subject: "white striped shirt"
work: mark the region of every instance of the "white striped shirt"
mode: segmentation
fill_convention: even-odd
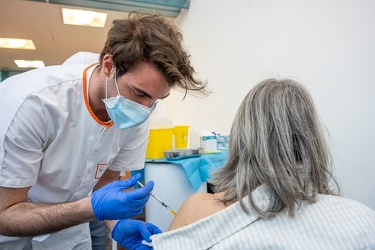
[[[246,214],[241,208],[239,202],[217,213],[184,227],[168,232],[152,236],[153,245],[155,250],[180,249],[178,250],[223,249],[341,249],[375,249],[375,211],[360,203],[352,200],[336,196],[319,194],[317,198],[317,202],[313,204],[303,203],[294,217],[289,217],[287,213],[283,212],[270,219],[262,219],[252,211],[250,215]],[[261,186],[253,192],[254,199],[259,206],[263,208],[267,207],[269,203],[269,196],[265,186]]]

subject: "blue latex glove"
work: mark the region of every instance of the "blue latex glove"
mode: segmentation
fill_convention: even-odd
[[[138,174],[126,180],[121,180],[112,182],[93,192],[91,199],[91,202],[95,217],[100,221],[103,220],[113,220],[130,218],[137,215],[141,214],[153,188],[154,184],[152,181],[148,182],[144,187],[136,189],[131,191],[123,192],[123,190],[134,186],[141,176],[142,175]]]
[[[119,220],[116,224],[112,230],[112,238],[117,241],[120,245],[128,250],[146,250],[153,249],[152,247],[142,244],[142,240],[146,240],[147,242],[151,242],[150,236],[154,234],[158,234],[162,232],[158,227],[150,223],[145,222],[137,220],[124,219],[126,220]]]

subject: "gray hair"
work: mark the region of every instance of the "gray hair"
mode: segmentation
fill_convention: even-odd
[[[305,88],[297,82],[289,79],[278,80],[274,79],[266,79],[251,89],[242,102],[238,110],[231,129],[228,159],[224,167],[213,173],[212,183],[216,192],[226,192],[221,200],[225,202],[235,200],[239,200],[243,209],[249,213],[249,209],[245,205],[241,198],[248,195],[249,201],[256,212],[263,218],[271,217],[285,209],[290,216],[294,216],[296,205],[300,206],[302,201],[315,202],[317,193],[328,194],[334,194],[329,185],[331,180],[338,186],[334,180],[330,169],[331,163],[331,158],[311,96]],[[251,192],[262,184],[266,184],[271,196],[271,205],[265,212],[255,204]]]

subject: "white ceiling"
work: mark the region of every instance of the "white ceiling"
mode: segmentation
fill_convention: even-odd
[[[105,10],[101,11],[108,14],[106,23],[104,28],[76,26],[63,24],[62,19],[61,5],[44,2],[38,2],[27,0],[0,0],[0,37],[9,38],[20,38],[31,39],[36,46],[36,50],[4,49],[0,47],[0,71],[25,71],[25,69],[18,68],[14,62],[14,60],[22,59],[27,60],[43,60],[46,66],[60,64],[71,55],[79,51],[86,51],[100,53],[106,39],[107,33],[111,26],[113,19],[122,18],[126,16],[126,12],[117,12]],[[74,8],[72,6],[67,7]]]

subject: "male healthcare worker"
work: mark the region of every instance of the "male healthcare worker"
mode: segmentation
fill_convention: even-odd
[[[96,219],[105,221],[114,239],[127,249],[149,249],[141,243],[160,230],[152,224],[128,219],[141,213],[153,187],[153,183],[149,182],[142,188],[127,192],[122,190],[132,187],[141,176],[122,181],[117,180],[121,171],[143,168],[148,135],[148,118],[158,100],[168,96],[172,87],[180,87],[186,91],[191,90],[205,93],[205,84],[194,77],[194,70],[190,63],[188,54],[183,48],[181,34],[173,24],[158,15],[142,15],[132,12],[127,19],[115,20],[97,64],[68,64],[33,70],[11,77],[0,84],[0,108],[1,112],[0,135],[0,236],[0,249],[91,249],[91,243],[88,222]],[[90,195],[95,186],[99,188]]]

